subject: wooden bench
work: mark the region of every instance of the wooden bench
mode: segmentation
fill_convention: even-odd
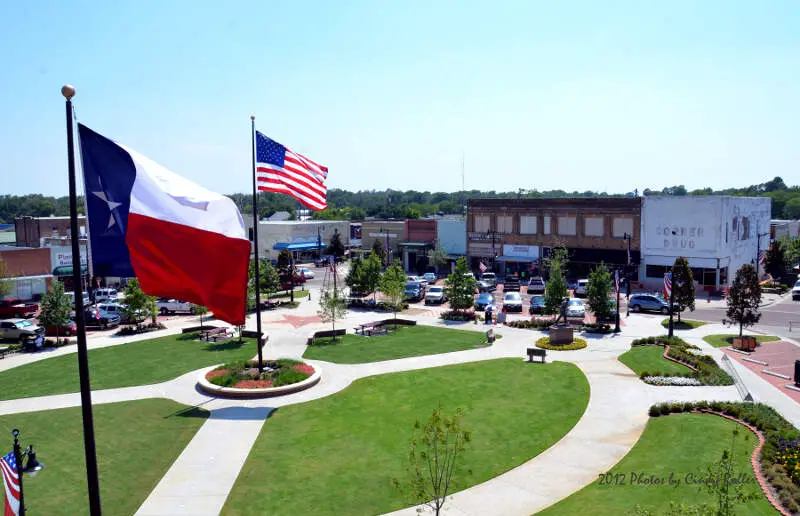
[[[387,328],[380,323],[375,322],[371,322],[356,326],[354,330],[356,334],[360,334],[363,336],[371,336],[377,334],[384,334],[388,333]]]
[[[219,339],[231,337],[232,335],[228,328],[221,327],[208,330],[203,330],[201,333],[201,340],[217,342]]]
[[[533,363],[533,357],[541,357],[541,363],[545,363],[546,351],[545,349],[535,348],[527,348],[528,361]]]

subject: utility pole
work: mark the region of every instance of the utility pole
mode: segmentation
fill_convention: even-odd
[[[674,292],[675,284],[672,283],[673,278],[671,273],[669,273],[670,277],[670,285],[669,308],[670,313],[669,316],[669,322],[668,335],[670,338],[674,336],[674,310],[673,306],[674,300]]]

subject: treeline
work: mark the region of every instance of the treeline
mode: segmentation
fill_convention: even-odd
[[[553,190],[543,191],[522,189],[504,192],[471,190],[463,192],[431,192],[388,190],[381,191],[369,190],[354,192],[335,188],[328,190],[328,209],[321,212],[312,212],[312,217],[316,219],[341,220],[361,220],[367,217],[386,218],[418,218],[439,214],[462,214],[467,199],[476,197],[489,198],[513,198],[622,197],[666,195],[671,196],[693,195],[769,196],[772,200],[772,218],[800,219],[800,186],[787,186],[779,176],[770,181],[741,188],[733,188],[718,190],[707,188],[689,191],[681,185],[655,190],[633,191],[625,193],[611,194],[589,191],[577,191]],[[0,196],[0,222],[12,222],[16,216],[63,216],[68,214],[68,197],[49,197],[35,194],[21,196],[7,195]],[[303,207],[296,201],[286,195],[262,192],[258,200],[258,210],[261,217],[267,217],[281,211],[288,212],[293,220]],[[252,213],[252,195],[243,193],[229,195],[246,217]],[[83,210],[82,199],[79,203],[79,212]]]

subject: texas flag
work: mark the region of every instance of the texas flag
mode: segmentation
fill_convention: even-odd
[[[125,146],[115,142],[79,124],[80,145],[87,203],[91,256],[96,276],[138,277],[143,292],[155,296],[182,299],[208,308],[219,319],[235,325],[244,325],[248,271],[251,248],[241,215],[232,200],[202,187],[176,174]]]

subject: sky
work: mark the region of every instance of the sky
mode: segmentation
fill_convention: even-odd
[[[74,110],[79,121],[212,190],[224,193],[251,192],[250,114],[255,115],[257,129],[295,151],[329,167],[328,188],[457,191],[462,187],[462,156],[465,188],[486,190],[553,189],[623,192],[683,184],[688,188],[747,186],[781,176],[788,184],[800,184],[800,3],[795,0],[754,2],[744,0],[647,2],[635,1],[452,1],[384,0],[211,2],[203,0],[67,1],[8,2],[0,22],[0,157],[0,194],[67,195],[66,126],[61,85],[75,85]]]

